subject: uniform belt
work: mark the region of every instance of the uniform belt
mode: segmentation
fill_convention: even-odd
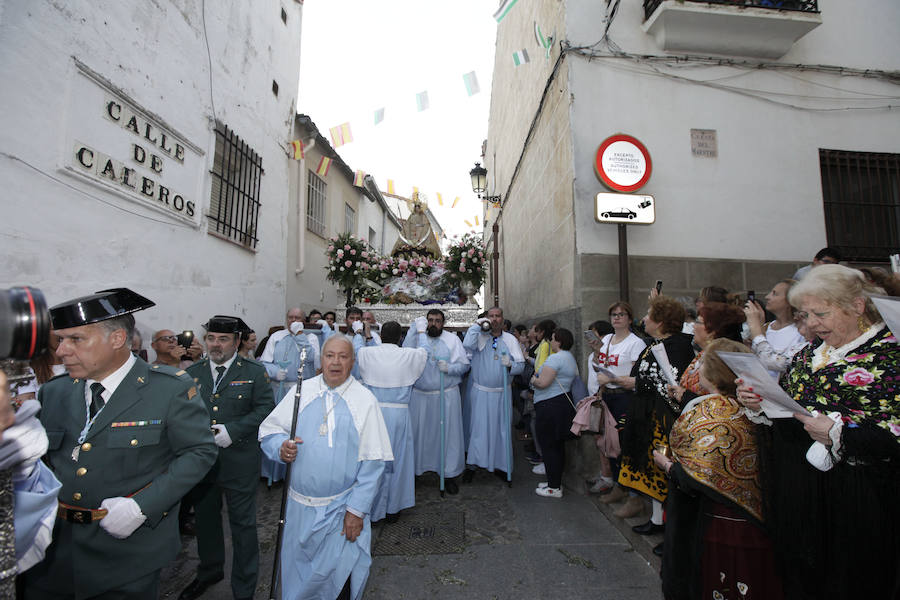
[[[99,521],[107,515],[108,509],[90,509],[66,504],[62,502],[58,502],[57,517],[71,523],[89,524],[95,521]]]
[[[499,387],[501,388],[492,388],[480,385],[480,384],[473,382],[473,387],[481,391],[492,393],[503,392],[505,388]]]
[[[291,488],[289,490],[289,494],[292,499],[301,504],[308,506],[315,507],[328,505],[334,500],[350,491],[356,484],[354,483],[351,487],[335,495],[324,497],[313,497],[304,495]]]
[[[379,407],[395,408],[399,408],[408,409],[410,405],[402,403],[397,403],[379,402]]]
[[[426,395],[440,395],[440,389],[434,390],[422,390],[414,387],[414,391],[419,394]],[[445,387],[444,390],[445,393],[458,387],[458,385],[452,385],[454,386]]]

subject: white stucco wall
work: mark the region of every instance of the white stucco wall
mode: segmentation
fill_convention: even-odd
[[[157,307],[136,315],[146,343],[153,329],[197,329],[211,314],[239,314],[256,330],[283,320],[288,180],[285,144],[290,138],[298,86],[301,4],[294,2],[206,3],[205,30],[199,2],[164,0],[156,2],[5,0],[0,15],[0,180],[3,186],[0,227],[4,256],[0,269],[0,287],[27,284],[42,288],[50,304],[109,287],[128,286],[156,301]],[[214,146],[214,114],[262,157],[258,245],[255,253],[206,233]],[[73,175],[74,142],[84,142],[135,170],[177,190],[195,204],[194,216],[142,201],[133,193]],[[133,105],[187,146],[184,165],[163,153],[161,174],[133,161],[130,136],[104,115],[104,100],[111,95]],[[272,80],[279,82],[279,95],[272,94]]]
[[[629,254],[635,255],[805,261],[826,244],[818,149],[825,148],[875,152],[899,152],[900,122],[895,111],[877,110],[815,112],[785,107],[747,96],[642,73],[648,69],[622,59],[592,61],[570,55],[569,70],[573,100],[571,112],[574,150],[577,236],[579,253],[618,253],[616,226],[594,222],[594,196],[605,189],[594,173],[593,161],[598,145],[612,133],[631,133],[646,145],[654,161],[652,179],[640,192],[654,195],[658,203],[655,225],[628,227]],[[835,65],[865,69],[900,69],[900,38],[895,33],[900,22],[900,3],[875,1],[848,3],[837,0],[818,0],[823,24],[799,40],[778,62]],[[742,88],[775,91],[786,95],[770,96],[778,101],[825,107],[886,105],[894,102],[888,98],[868,102],[853,94],[842,94],[848,99],[837,104],[805,97],[841,96],[844,89],[897,97],[898,87],[880,80],[807,71],[752,72],[723,67],[698,67],[664,71],[698,79],[726,78],[720,82]],[[609,34],[624,51],[636,54],[662,54],[652,37],[642,32],[643,8],[640,2],[622,2]],[[574,46],[592,44],[602,36],[605,2],[567,1],[567,36]],[[689,135],[692,128],[717,130],[718,158],[693,157]]]

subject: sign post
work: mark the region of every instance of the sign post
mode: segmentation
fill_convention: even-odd
[[[647,184],[652,172],[652,163],[650,155],[645,146],[634,137],[624,134],[616,134],[605,139],[598,148],[594,162],[595,171],[601,182],[615,193],[598,193],[595,200],[595,218],[598,222],[617,223],[619,248],[619,276],[620,298],[630,302],[628,268],[627,235],[626,223],[651,224],[655,221],[655,201],[652,196],[632,194]]]

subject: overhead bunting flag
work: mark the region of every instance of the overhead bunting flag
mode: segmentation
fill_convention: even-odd
[[[513,54],[513,59],[515,66],[519,66],[522,64],[528,63],[530,60],[526,49],[523,49],[514,53]]]
[[[394,180],[388,179],[387,182],[387,193],[392,195],[395,194]]]
[[[536,21],[534,23],[534,28],[535,38],[539,46],[545,50],[545,57],[549,59],[553,36],[545,38],[542,33],[540,27]]]
[[[467,220],[464,220],[464,222],[468,227],[472,228],[473,226],[471,222]]]
[[[453,202],[451,206],[451,208],[455,208],[460,198],[458,197],[456,197]]]
[[[480,92],[480,89],[475,71],[471,71],[471,72],[464,74],[463,78],[467,93],[468,96],[471,96]]]
[[[478,226],[479,226],[479,220],[477,215],[474,217],[475,221],[475,225]]]
[[[364,187],[364,180],[366,175],[364,171],[358,169],[355,174],[354,179],[353,185],[357,187]]]
[[[383,121],[385,113],[385,108],[380,108],[374,111],[374,124],[377,125]]]
[[[517,0],[503,0],[500,6],[493,16],[498,23],[506,16],[515,4],[516,4]]]
[[[320,160],[315,173],[321,177],[326,177],[333,159],[323,156]]]
[[[332,141],[333,147],[336,148],[353,141],[349,121],[340,125],[330,128],[330,133]]]
[[[439,205],[442,206],[443,206],[443,202],[441,193],[437,193],[437,200]]]
[[[296,140],[291,142],[292,154],[292,158],[295,160],[300,160],[305,157],[304,150],[304,146],[302,140]]]
[[[419,113],[429,108],[429,100],[427,91],[424,91],[417,94],[416,95],[417,109]]]

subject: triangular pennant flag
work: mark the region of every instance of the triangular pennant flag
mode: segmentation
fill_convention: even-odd
[[[466,88],[467,94],[469,96],[479,93],[480,89],[475,71],[473,71],[463,75],[464,84]]]
[[[353,185],[357,187],[364,187],[364,180],[366,175],[364,171],[358,169],[355,174],[354,179]]]
[[[291,148],[292,158],[295,160],[300,160],[305,157],[304,150],[304,146],[302,140],[296,140],[291,142]]]
[[[545,50],[545,57],[549,59],[551,50],[553,37],[551,36],[545,38],[540,28],[539,24],[535,20],[534,24],[534,28],[535,38],[539,46]]]
[[[384,120],[385,108],[380,108],[374,111],[374,124],[377,125]]]
[[[441,193],[437,193],[437,199],[439,206],[443,206],[443,202]]]
[[[417,108],[418,112],[424,111],[429,108],[429,100],[427,91],[424,91],[417,94],[416,95]]]
[[[526,49],[522,49],[513,53],[513,59],[515,66],[519,66],[526,63],[530,62],[530,60]]]
[[[505,17],[515,4],[516,4],[517,0],[503,0],[500,6],[493,16],[498,23]]]
[[[330,168],[333,159],[323,156],[320,160],[315,173],[321,177],[326,177]]]
[[[475,221],[475,225],[478,226],[479,226],[479,220],[477,215],[474,217]]]
[[[471,222],[467,220],[464,220],[464,222],[468,227],[472,228],[473,226]]]
[[[413,197],[418,196],[419,190],[419,188],[415,186],[413,186]]]
[[[451,208],[455,208],[460,198],[458,197],[456,197],[453,202],[451,206]]]
[[[340,125],[330,128],[330,133],[332,141],[333,147],[336,148],[353,141],[349,121]]]
[[[393,195],[395,194],[394,180],[388,179],[387,182],[387,193]]]

